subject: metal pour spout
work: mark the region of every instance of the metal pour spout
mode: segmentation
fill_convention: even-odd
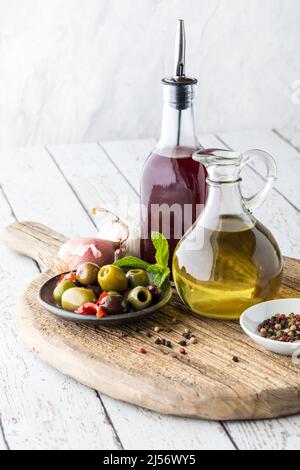
[[[178,20],[178,25],[176,42],[175,57],[175,77],[185,77],[185,73],[186,51],[186,40],[185,27],[184,20]]]

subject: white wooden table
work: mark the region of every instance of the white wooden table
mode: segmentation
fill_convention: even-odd
[[[38,274],[39,268],[35,263],[0,246],[1,259],[0,272],[0,449],[179,449],[300,449],[300,416],[270,421],[221,423],[186,420],[163,416],[115,401],[83,386],[49,368],[33,356],[20,342],[15,332],[15,301],[22,290]],[[119,193],[125,195],[136,203],[138,199],[140,169],[154,144],[154,140],[143,141],[96,143],[72,146],[9,150],[0,154],[0,222],[1,228],[17,220],[34,220],[45,224],[70,237],[95,233],[95,229],[88,210],[98,202],[112,208]],[[265,149],[275,156],[279,164],[280,176],[276,189],[257,215],[276,235],[285,255],[300,258],[300,133],[284,130],[278,131],[269,130],[199,136],[204,147],[228,147],[240,150],[255,148]],[[253,172],[246,185],[252,188],[260,178]]]

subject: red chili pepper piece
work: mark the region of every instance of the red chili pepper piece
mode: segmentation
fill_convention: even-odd
[[[96,313],[97,318],[102,318],[106,316],[106,312],[100,307],[98,307],[97,314]]]
[[[92,316],[97,315],[98,309],[97,305],[93,303],[87,303],[75,311],[76,314],[80,314],[88,316]]]
[[[65,275],[61,275],[56,285],[57,287],[63,280]]]
[[[71,273],[64,274],[61,276],[57,284],[58,286],[61,282],[65,281],[69,281],[73,282],[77,279],[76,277],[76,273],[74,272],[69,272]]]
[[[108,296],[108,293],[107,292],[103,292],[100,296],[97,302],[98,307],[99,306],[104,298]]]
[[[184,348],[180,348],[179,352],[181,353],[179,354],[186,355],[186,350]]]
[[[142,348],[140,350],[141,355],[142,354],[147,354],[147,353],[146,349]]]

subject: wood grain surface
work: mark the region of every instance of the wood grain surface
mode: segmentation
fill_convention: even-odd
[[[300,386],[299,367],[293,364],[290,358],[280,357],[259,348],[243,333],[236,322],[218,322],[191,315],[175,295],[171,303],[153,318],[133,326],[120,330],[97,329],[92,327],[81,326],[56,319],[39,307],[36,299],[39,288],[51,275],[56,274],[59,265],[56,260],[55,268],[48,266],[49,270],[32,283],[19,303],[18,308],[20,314],[19,331],[26,344],[44,361],[69,376],[114,398],[166,414],[214,420],[259,419],[290,415],[300,411]],[[58,241],[63,242],[63,237],[39,224],[26,223],[10,226],[3,236],[9,246],[11,233],[14,246],[22,253],[22,237],[25,232],[26,254],[36,256],[48,262],[58,246]],[[292,259],[286,259],[284,283],[281,292],[281,297],[298,297],[300,290],[300,262]],[[198,339],[198,344],[188,347],[186,356],[180,355],[178,343],[185,328],[189,328]],[[157,335],[172,341],[172,350],[154,344]],[[147,355],[139,354],[140,347],[146,348]],[[159,335],[154,332],[155,325],[162,329]],[[239,363],[232,362],[233,356],[239,357]],[[146,336],[147,330],[152,333],[151,339]]]

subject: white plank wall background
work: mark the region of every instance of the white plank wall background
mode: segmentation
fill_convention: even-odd
[[[1,309],[0,344],[0,449],[203,449],[300,449],[300,416],[277,420],[252,422],[216,423],[163,416],[143,409],[115,401],[83,386],[49,368],[33,356],[20,342],[15,333],[15,302],[20,292],[40,270],[35,263],[0,246],[1,261],[0,268]],[[88,211],[98,202],[114,209],[117,203],[117,194],[124,194],[133,204],[138,202],[140,172],[144,161],[154,145],[154,140],[141,141],[107,142],[70,146],[13,150],[0,154],[1,169],[0,178],[0,228],[16,220],[37,220],[70,237],[95,233],[95,225]],[[279,131],[268,130],[199,136],[203,147],[227,147],[239,150],[262,148],[274,155],[280,167],[280,178],[270,198],[256,214],[277,236],[284,254],[300,258],[300,188],[299,181],[300,157],[300,134],[289,130]],[[253,189],[262,182],[255,171],[249,170],[245,176],[248,188]]]

